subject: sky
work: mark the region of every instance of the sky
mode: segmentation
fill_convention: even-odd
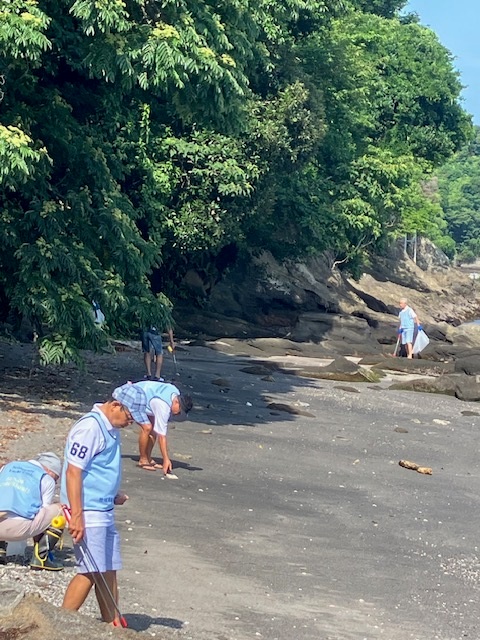
[[[480,36],[479,32],[480,18],[480,0],[410,0],[404,11],[413,12],[419,14],[421,24],[429,27],[437,33],[441,42],[454,55],[454,63],[461,76],[462,84],[466,86],[462,94],[464,108],[473,115],[474,124],[480,125]]]

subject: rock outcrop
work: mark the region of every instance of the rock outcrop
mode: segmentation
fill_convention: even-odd
[[[324,346],[327,351],[344,355],[369,354],[384,350],[382,346],[395,343],[400,298],[406,297],[417,313],[431,340],[471,347],[480,344],[480,327],[459,326],[467,320],[480,316],[480,292],[476,291],[474,281],[460,270],[448,266],[448,259],[430,243],[422,241],[419,246],[416,264],[404,254],[402,245],[395,245],[388,256],[379,259],[356,281],[331,266],[325,257],[317,257],[305,263],[288,262],[281,265],[268,253],[239,262],[224,279],[213,286],[207,301],[198,310],[178,303],[176,307],[176,319],[180,333],[206,338],[283,338],[299,343],[308,341]]]
[[[389,255],[376,260],[356,281],[331,266],[326,257],[318,257],[305,263],[288,262],[281,265],[266,253],[239,264],[220,282],[214,285],[204,306],[196,310],[176,305],[177,333],[206,340],[218,339],[225,350],[225,338],[242,343],[241,354],[296,355],[319,357],[351,356],[370,359],[368,363],[376,366],[365,376],[361,367],[354,372],[317,370],[304,365],[301,374],[338,380],[372,380],[386,369],[435,377],[437,382],[404,382],[410,389],[452,394],[463,399],[477,398],[477,377],[480,373],[480,325],[464,323],[480,316],[480,293],[468,274],[450,266],[445,255],[426,240],[419,243],[416,263],[405,254],[401,244],[392,247]],[[415,310],[431,341],[419,360],[409,361],[394,357],[400,298],[406,298]],[[448,378],[455,373],[459,375],[454,381]]]

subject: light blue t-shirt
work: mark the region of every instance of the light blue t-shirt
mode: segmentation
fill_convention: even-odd
[[[416,315],[414,311],[408,305],[402,310],[400,311],[399,316],[400,324],[400,328],[409,330],[414,329],[415,325],[415,321]]]

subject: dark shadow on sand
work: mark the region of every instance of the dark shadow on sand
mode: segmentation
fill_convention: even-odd
[[[144,614],[126,613],[125,618],[129,628],[139,632],[148,630],[152,625],[173,629],[181,629],[184,627],[184,623],[180,620],[172,618],[157,617],[155,618]]]

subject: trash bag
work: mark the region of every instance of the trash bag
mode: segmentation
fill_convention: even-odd
[[[423,330],[419,330],[413,345],[413,354],[417,354],[421,352],[428,345],[430,341],[426,334]]]
[[[93,299],[92,304],[93,309],[92,309],[94,317],[94,321],[96,325],[101,326],[105,321],[105,316],[100,308],[99,304],[95,301]]]

